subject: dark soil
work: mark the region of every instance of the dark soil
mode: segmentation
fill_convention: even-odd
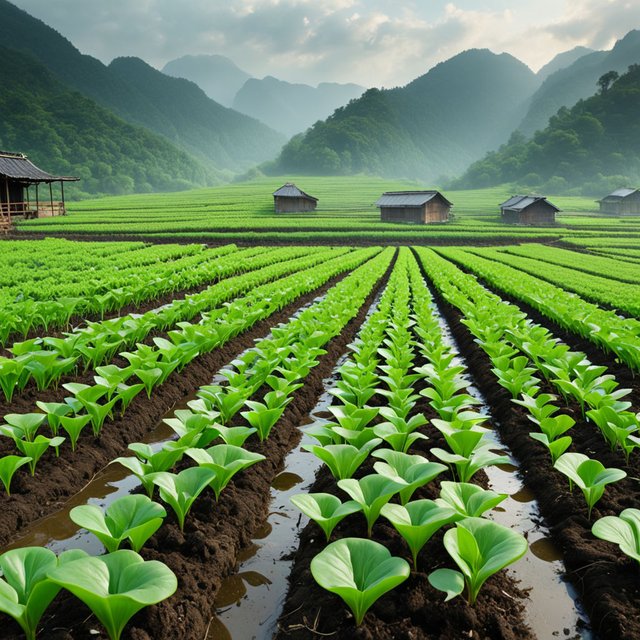
[[[595,505],[590,522],[587,516],[587,507],[581,492],[570,493],[567,479],[552,468],[548,452],[528,435],[534,425],[527,419],[525,410],[512,402],[509,394],[497,384],[488,357],[474,341],[468,329],[461,322],[461,313],[433,292],[480,390],[487,400],[503,441],[519,461],[521,475],[526,485],[534,494],[555,541],[562,550],[568,577],[578,590],[590,618],[593,630],[604,640],[637,640],[640,636],[640,573],[638,563],[626,557],[615,545],[597,539],[590,533],[592,522],[605,515],[618,515],[623,508],[640,506],[640,467],[636,453],[628,466],[620,454],[611,452],[596,428],[582,419],[578,407],[572,405],[562,410],[575,418],[577,425],[570,431],[573,439],[572,451],[579,451],[599,460],[607,467],[623,468],[629,475],[622,482],[607,486],[603,498]],[[601,354],[598,360],[615,372],[620,371],[620,365]],[[635,383],[634,394],[637,399],[638,388]],[[627,371],[625,383],[630,382]]]
[[[215,611],[215,596],[223,581],[235,568],[239,551],[250,545],[252,535],[268,517],[271,482],[282,469],[286,455],[300,439],[298,427],[313,408],[323,390],[323,379],[329,375],[357,331],[378,291],[388,277],[389,270],[368,298],[356,317],[325,347],[327,351],[299,389],[269,438],[263,443],[248,441],[246,446],[265,455],[267,459],[238,474],[223,492],[217,504],[207,491],[194,503],[182,533],[172,512],[141,553],[147,559],[157,559],[167,564],[178,576],[179,586],[177,593],[165,602],[140,612],[125,630],[123,637],[133,640],[187,640],[204,638]],[[137,413],[127,415],[127,425],[136,424],[136,434],[128,434],[103,453],[101,464],[95,464],[95,471],[124,450],[124,443],[133,441],[156,424],[178,400],[209,381],[217,370],[253,344],[255,338],[264,336],[274,324],[288,319],[296,309],[319,295],[338,281],[339,277],[257,325],[253,329],[207,357],[198,358],[195,364],[199,369],[189,376],[188,388],[179,389],[177,383],[163,385],[150,403],[144,402]],[[69,596],[60,595],[44,617],[42,637],[60,640],[106,637],[90,611]],[[15,626],[2,637],[13,640],[22,637]],[[11,536],[3,514],[0,520],[4,537]],[[172,395],[165,402],[159,398],[165,390]],[[55,482],[48,483],[40,496],[47,493]],[[115,425],[108,430],[116,433],[121,425]],[[98,448],[89,443],[85,446],[88,451]],[[48,477],[44,468],[39,480]],[[26,496],[16,496],[23,503]],[[189,374],[190,365],[183,373]]]

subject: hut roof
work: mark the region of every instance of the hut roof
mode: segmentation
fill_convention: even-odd
[[[291,183],[287,183],[281,187],[273,193],[273,197],[277,197],[306,198],[317,202],[318,199],[306,193],[298,188],[295,184]]]
[[[29,160],[25,154],[0,151],[0,176],[4,176],[13,179],[29,182],[77,181],[80,178],[67,176],[56,176],[48,173],[40,169]]]
[[[518,211],[518,212],[523,210],[537,202],[543,201],[557,212],[561,210],[543,196],[529,195],[515,195],[499,205],[502,210]]]
[[[608,195],[601,200],[618,199],[623,199],[637,192],[637,189],[629,188],[622,188],[616,190]]]
[[[434,198],[439,196],[447,205],[452,206],[452,203],[445,198],[441,193],[435,190],[429,190],[425,191],[408,191],[386,192],[381,196],[375,204],[378,207],[393,208],[422,206]]]

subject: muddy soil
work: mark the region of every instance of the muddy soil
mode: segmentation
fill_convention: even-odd
[[[355,335],[378,291],[388,279],[389,270],[371,294],[355,318],[349,322],[341,334],[324,347],[327,352],[305,380],[304,386],[299,389],[269,438],[263,443],[250,439],[245,446],[264,455],[267,459],[238,474],[230,483],[216,504],[212,495],[203,494],[196,502],[186,521],[184,533],[179,530],[174,514],[170,513],[163,525],[142,550],[145,559],[158,559],[167,564],[178,576],[179,586],[177,593],[165,602],[140,612],[125,630],[123,637],[132,640],[191,640],[205,638],[215,610],[215,596],[223,580],[234,570],[239,552],[251,544],[252,535],[264,522],[268,514],[271,482],[282,469],[284,457],[301,439],[298,427],[315,405],[323,389],[323,379],[331,373],[335,364]],[[54,640],[75,640],[87,638],[106,638],[90,611],[73,598],[60,594],[44,617],[42,636]],[[216,362],[201,362],[202,374],[197,382],[191,378],[190,391],[210,380],[216,371],[243,350],[252,346],[254,338],[264,336],[275,323],[288,319],[296,309],[317,296],[338,280],[334,279],[331,283],[309,295],[258,325],[242,338],[241,344],[227,345],[223,353],[215,352]],[[146,431],[166,413],[168,407],[158,413],[159,401],[154,398],[154,419],[146,421]],[[18,628],[12,626],[12,630],[2,637],[12,640],[21,638]],[[143,416],[137,416],[129,422],[137,424]],[[266,390],[258,391],[258,397]]]
[[[462,315],[433,291],[463,353],[478,387],[485,397],[497,424],[500,435],[520,463],[520,472],[527,488],[533,492],[556,543],[562,550],[568,575],[581,597],[595,633],[605,640],[637,640],[640,636],[640,571],[637,563],[623,555],[615,545],[596,539],[591,533],[591,525],[596,519],[606,515],[618,515],[623,508],[640,506],[640,466],[637,455],[632,455],[630,465],[626,465],[623,457],[610,449],[594,426],[583,420],[578,407],[572,404],[562,410],[576,419],[576,426],[570,431],[574,441],[570,450],[584,453],[601,461],[605,466],[622,468],[629,474],[625,480],[607,487],[603,497],[594,507],[590,521],[587,516],[587,507],[580,491],[570,492],[566,478],[552,468],[548,453],[543,446],[529,437],[533,424],[527,419],[525,410],[512,402],[509,394],[497,384],[489,359],[476,343],[467,328],[460,322]],[[598,360],[615,371],[620,367],[605,354]],[[549,386],[544,391],[554,392]],[[637,394],[637,382],[634,387]]]

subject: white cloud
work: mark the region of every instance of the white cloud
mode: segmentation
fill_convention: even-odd
[[[507,51],[536,69],[559,52],[580,45],[606,49],[630,29],[640,25],[640,3],[636,0],[537,0],[528,1],[488,0],[481,5],[473,0],[440,0],[399,2],[392,0],[157,0],[14,0],[16,4],[60,31],[81,50],[106,61],[121,55],[136,55],[160,68],[168,60],[186,54],[213,53],[226,55],[255,76],[270,74],[283,79],[315,83],[328,80],[353,81],[372,86],[396,86],[425,73],[433,65],[471,47],[488,48],[497,53]]]

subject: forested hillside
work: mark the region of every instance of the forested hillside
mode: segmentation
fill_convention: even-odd
[[[118,78],[133,85],[162,115],[169,124],[167,129],[159,131],[171,140],[211,166],[237,172],[245,170],[258,163],[274,157],[285,142],[285,138],[256,120],[219,104],[208,97],[201,88],[189,80],[171,77],[153,68],[137,57],[115,58],[109,66],[109,70]]]
[[[272,170],[325,174],[366,172],[392,177],[404,177],[433,181],[444,175],[454,175],[462,171],[473,161],[505,140],[523,116],[524,101],[537,87],[536,75],[525,65],[508,54],[496,55],[487,50],[469,50],[436,66],[427,73],[404,87],[388,90],[370,89],[360,98],[339,109],[328,119],[317,123],[305,134],[294,137],[283,150]]]
[[[519,131],[512,135],[509,143],[472,165],[462,178],[450,186],[461,188],[472,188],[489,186],[510,182],[532,189],[560,193],[602,194],[619,187],[637,185],[640,181],[640,63],[629,67],[628,71],[616,80],[617,73],[607,74],[600,79],[598,94],[588,99],[579,101],[572,109],[561,108],[544,130],[537,132],[529,142]]]
[[[68,194],[72,196],[84,193],[125,193],[181,189],[215,183],[215,175],[186,154],[178,150],[168,142],[142,128],[127,123],[89,99],[67,88],[36,60],[18,52],[0,47],[0,82],[3,88],[0,94],[0,149],[26,152],[33,161],[52,173],[80,176],[81,182],[68,185]]]

